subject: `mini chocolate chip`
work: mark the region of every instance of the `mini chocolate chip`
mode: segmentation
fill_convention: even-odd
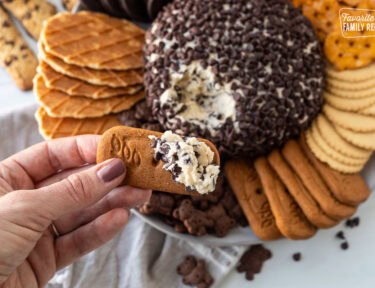
[[[301,253],[300,252],[296,252],[298,253],[294,253],[293,256],[292,254],[293,260],[297,262],[301,260]]]
[[[345,240],[345,236],[343,231],[340,231],[336,233],[336,238],[343,240]]]
[[[349,247],[348,241],[347,243],[346,241],[342,243],[341,244],[340,246],[342,250],[347,250]]]
[[[7,28],[11,26],[10,22],[6,20],[4,22],[3,20],[2,26],[3,28]]]
[[[349,219],[345,222],[345,226],[350,228],[354,228],[358,226],[359,226],[360,222],[360,218],[358,217],[354,217],[356,218]]]

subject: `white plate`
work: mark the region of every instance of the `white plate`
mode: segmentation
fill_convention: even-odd
[[[175,232],[173,228],[154,216],[150,216],[144,215],[137,211],[132,212],[150,225],[159,230],[173,237],[191,242],[201,243],[212,247],[226,246],[237,245],[249,245],[261,242],[263,241],[255,236],[250,227],[244,228],[236,228],[231,230],[226,236],[221,238],[210,234],[201,237],[197,237],[187,234],[183,234]],[[369,162],[366,166],[362,173],[372,192],[375,186],[375,157],[372,157]],[[360,211],[361,207],[359,207],[359,215]]]

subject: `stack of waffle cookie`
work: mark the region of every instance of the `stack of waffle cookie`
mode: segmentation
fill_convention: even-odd
[[[261,157],[255,160],[254,165],[248,160],[230,160],[224,166],[226,176],[253,231],[258,237],[264,240],[273,240],[284,236],[293,240],[310,238],[320,229],[326,229],[337,225],[340,221],[350,217],[356,212],[357,206],[369,197],[370,191],[360,174],[343,174],[323,163],[313,154],[307,145],[303,134],[299,141],[291,140],[280,150],[276,149],[266,157]]]
[[[143,72],[142,49],[144,42],[144,31],[128,21],[116,19],[100,13],[80,12],[76,14],[63,13],[56,15],[45,22],[39,42],[39,53],[40,63],[37,74],[34,80],[34,93],[41,106],[36,114],[41,134],[48,139],[88,133],[102,134],[105,130],[120,124],[114,114],[129,109],[136,103],[144,98],[143,81]]]
[[[316,156],[322,161],[326,163],[336,170],[346,173],[353,173],[361,171],[375,149],[375,83],[374,79],[375,69],[375,63],[366,67],[354,70],[338,71],[334,70],[330,65],[327,69],[327,86],[324,94],[325,104],[322,112],[313,123],[311,128],[306,133],[307,143]]]

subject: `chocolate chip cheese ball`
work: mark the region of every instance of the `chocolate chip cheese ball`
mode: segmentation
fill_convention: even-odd
[[[231,156],[245,153],[252,157],[262,155],[281,145],[307,128],[320,110],[323,100],[322,94],[324,86],[324,58],[310,22],[286,0],[188,0],[175,1],[164,8],[147,32],[145,49],[145,82],[148,104],[164,129],[168,129],[184,135],[204,137],[212,141],[222,153]]]

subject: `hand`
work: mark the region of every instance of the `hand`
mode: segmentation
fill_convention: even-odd
[[[114,237],[126,225],[129,215],[129,208],[141,205],[150,199],[151,191],[124,186],[116,187],[121,184],[125,176],[125,166],[120,159],[112,159],[94,166],[99,136],[88,135],[51,141],[38,144],[7,159],[0,163],[0,287],[43,287],[52,278],[56,271],[70,264],[87,253],[99,247]],[[60,236],[56,236],[51,227],[52,222]]]

